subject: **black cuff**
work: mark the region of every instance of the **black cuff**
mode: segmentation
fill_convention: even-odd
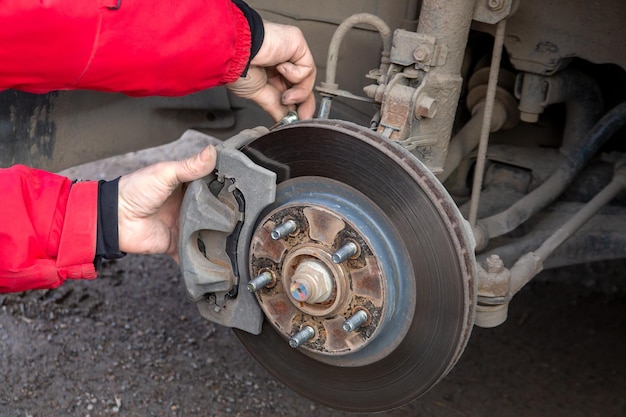
[[[100,181],[98,188],[98,201],[96,251],[94,262],[97,270],[100,267],[102,258],[109,259],[115,259],[123,257],[125,253],[119,251],[118,218],[118,188],[119,178],[111,181]]]
[[[242,73],[242,77],[246,77],[250,63],[260,49],[264,39],[264,29],[263,22],[259,14],[251,8],[242,0],[231,0],[242,12],[248,21],[251,35],[251,49],[248,64]]]

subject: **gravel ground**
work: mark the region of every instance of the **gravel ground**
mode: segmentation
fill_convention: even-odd
[[[0,379],[0,417],[95,416],[348,416],[352,414],[324,408],[294,393],[256,364],[230,330],[205,321],[187,299],[176,263],[163,256],[129,256],[104,265],[99,278],[93,281],[69,281],[57,290],[0,295]],[[419,400],[403,408],[376,415],[388,417],[413,416],[626,416],[626,280],[621,276],[625,261],[594,264],[545,272],[513,299],[508,322],[494,330],[475,329],[463,357],[447,378]],[[178,158],[202,146],[204,139],[194,136],[149,154],[139,153],[107,161],[69,173],[82,178],[112,177],[163,156]]]

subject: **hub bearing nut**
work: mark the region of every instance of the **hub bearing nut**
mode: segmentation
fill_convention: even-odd
[[[310,304],[325,302],[331,297],[333,290],[333,278],[331,272],[327,269],[325,265],[320,262],[313,260],[304,260],[298,266],[291,279],[290,292],[291,296],[297,301],[306,302]]]

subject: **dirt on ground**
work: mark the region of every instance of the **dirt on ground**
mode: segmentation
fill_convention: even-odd
[[[313,416],[322,417],[354,415],[323,407],[289,390],[255,362],[229,329],[205,321],[187,298],[177,265],[166,256],[130,256],[106,263],[95,281],[69,281],[57,289],[0,295],[0,417],[111,416]],[[626,416],[626,280],[623,276],[625,261],[614,261],[546,271],[512,300],[508,321],[497,329],[475,329],[460,362],[443,381],[418,400],[402,408],[378,415],[386,417],[427,416],[446,417],[469,416],[603,416]],[[106,176],[119,175],[112,166],[134,166],[127,161],[152,162],[141,153],[98,164],[95,171],[83,171],[85,179],[106,171]]]

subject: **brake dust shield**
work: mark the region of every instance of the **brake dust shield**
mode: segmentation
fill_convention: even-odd
[[[255,335],[239,330],[234,331],[251,354],[278,379],[304,396],[330,407],[356,412],[383,411],[401,406],[420,396],[447,374],[459,358],[468,340],[473,323],[475,299],[475,263],[472,240],[463,219],[445,190],[427,168],[407,151],[370,130],[350,123],[318,120],[290,125],[255,139],[241,150],[255,163],[277,173],[276,201],[259,216],[248,254],[249,280],[265,273],[270,281],[254,293],[266,317],[261,334]],[[360,311],[364,318],[350,331],[341,328]]]

